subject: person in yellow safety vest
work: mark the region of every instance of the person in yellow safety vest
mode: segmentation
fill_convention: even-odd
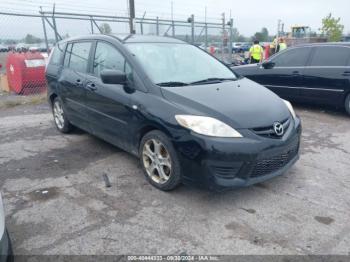
[[[279,42],[280,42],[278,48],[278,52],[286,49],[287,47],[287,46],[283,38],[281,38]]]
[[[255,39],[254,44],[250,49],[249,52],[249,56],[251,60],[250,64],[260,63],[262,61],[263,57],[263,48],[259,45],[259,41]]]

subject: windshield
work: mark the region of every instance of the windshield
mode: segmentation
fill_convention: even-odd
[[[155,84],[164,83],[182,83],[187,84],[208,79],[236,79],[235,75],[232,71],[205,52],[194,46],[188,44],[176,43],[131,43],[126,46],[135,56],[151,79]]]

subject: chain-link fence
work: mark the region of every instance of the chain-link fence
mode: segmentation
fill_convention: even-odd
[[[186,21],[143,17],[132,19],[125,17],[96,15],[41,11],[37,14],[25,14],[0,12],[0,24],[2,28],[0,32],[0,89],[4,92],[20,95],[32,95],[43,94],[46,90],[46,83],[44,73],[49,52],[57,41],[69,37],[85,34],[129,34],[132,26],[137,34],[154,35],[174,37],[198,46],[227,63],[232,62],[232,21],[217,23],[202,21],[197,21],[195,15],[190,15]]]

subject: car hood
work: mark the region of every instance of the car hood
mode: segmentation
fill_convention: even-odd
[[[0,193],[0,238],[1,240],[4,233],[5,227],[5,217],[3,207],[2,198]]]
[[[214,117],[236,128],[253,128],[270,126],[277,121],[282,121],[286,119],[290,116],[290,112],[284,103],[282,99],[275,94],[264,87],[246,78],[242,78],[235,81],[227,81],[222,83],[176,87],[162,87],[162,92],[165,98],[171,102],[176,104],[188,114],[209,116]]]

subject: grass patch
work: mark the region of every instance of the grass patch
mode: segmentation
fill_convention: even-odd
[[[47,98],[46,92],[42,94],[40,94],[25,96],[19,96],[21,95],[16,96],[12,96],[4,99],[5,100],[0,100],[0,109],[12,108],[17,106],[24,105],[36,105],[41,104],[46,102]]]

